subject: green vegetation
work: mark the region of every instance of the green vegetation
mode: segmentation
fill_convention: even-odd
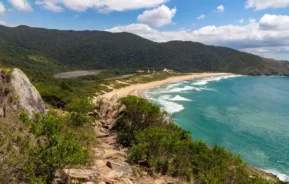
[[[132,34],[124,33],[112,34],[112,33],[96,31],[64,31],[35,28],[31,28],[26,26],[21,26],[14,28],[0,26],[0,64],[13,68],[18,67],[25,72],[36,87],[45,101],[53,107],[65,109],[71,103],[71,99],[92,97],[96,93],[100,94],[104,91],[108,91],[102,84],[109,84],[103,79],[113,79],[116,77],[121,77],[126,74],[133,74],[137,69],[154,71],[155,70],[159,71],[166,67],[179,72],[200,72],[204,71],[225,72],[230,72],[255,75],[262,74],[282,74],[289,75],[288,63],[284,62],[265,60],[263,58],[250,54],[243,53],[229,48],[208,46],[199,43],[189,42],[181,42],[177,41],[165,43],[155,43]],[[71,79],[55,79],[53,75],[60,72],[70,71],[76,69],[105,70],[99,74],[94,76],[87,76]],[[164,74],[151,77],[134,77],[133,83],[137,82],[142,83],[165,78],[169,76]],[[115,84],[116,88],[124,86],[120,84]]]
[[[7,181],[7,183],[50,183],[57,169],[72,165],[84,165],[89,164],[88,150],[95,145],[96,140],[90,123],[92,119],[87,114],[92,111],[92,105],[89,98],[98,93],[111,90],[104,85],[112,85],[117,88],[127,85],[105,80],[133,73],[138,69],[147,70],[161,70],[166,67],[181,72],[196,72],[207,71],[230,72],[255,75],[266,74],[281,74],[288,75],[288,63],[284,62],[266,60],[257,56],[236,51],[228,48],[208,46],[199,43],[189,42],[181,42],[155,43],[137,36],[126,33],[113,34],[105,32],[93,31],[63,31],[32,28],[22,26],[14,28],[0,26],[0,66],[9,74],[9,68],[18,67],[26,73],[50,108],[51,113],[43,116],[39,115],[32,119],[23,114],[19,120],[16,114],[12,114],[5,119],[1,119],[0,126],[0,181]],[[161,111],[159,107],[145,100],[134,97],[128,97],[120,100],[127,107],[114,128],[118,133],[118,139],[121,144],[129,148],[129,159],[132,163],[146,167],[151,174],[158,173],[170,175],[199,183],[271,183],[261,179],[257,176],[249,177],[250,173],[246,170],[246,166],[240,158],[217,146],[210,148],[205,143],[193,141],[189,133],[172,124],[164,123],[166,113]],[[73,70],[76,69],[87,69],[106,70],[97,75],[68,79],[57,79],[52,76],[60,72]],[[133,83],[143,83],[166,78],[176,74],[157,73],[153,75],[137,75],[121,81]],[[0,94],[6,94],[9,89],[2,86]]]
[[[130,98],[125,98],[121,99],[121,103],[125,105],[126,107],[125,111],[124,112],[124,116],[119,120],[118,121],[115,127],[115,128],[118,132],[118,134],[119,142],[125,146],[131,146],[135,139],[137,132],[141,131],[150,126],[155,125],[159,123],[161,123],[161,119],[160,114],[161,112],[159,107],[149,102],[145,99],[133,97],[128,97]]]
[[[57,169],[60,169],[66,166],[73,165],[81,164],[83,165],[88,164],[88,151],[82,148],[80,144],[76,141],[76,137],[73,131],[64,126],[64,122],[61,119],[51,115],[48,115],[43,117],[37,116],[33,120],[28,119],[26,115],[22,115],[20,119],[28,126],[30,131],[40,143],[38,146],[34,146],[33,148],[29,150],[30,158],[28,163],[24,166],[25,174],[25,179],[27,179],[28,183],[41,183],[45,181],[46,183],[50,183],[54,178],[55,173]]]
[[[25,114],[20,115],[20,121],[14,120],[13,122],[3,119],[0,124],[1,133],[0,136],[0,180],[9,183],[50,183],[54,178],[56,170],[71,165],[85,165],[89,164],[88,151],[90,145],[86,145],[85,141],[93,142],[93,140],[84,140],[88,137],[82,137],[83,141],[79,141],[79,136],[76,132],[76,129],[71,128],[71,124],[73,120],[65,117],[58,117],[51,114],[43,116],[37,115],[35,118],[31,119]]]
[[[210,71],[227,72],[256,75],[261,74],[289,74],[288,67],[288,63],[276,61],[272,62],[257,56],[222,47],[207,46],[200,43],[175,41],[164,43],[155,43],[135,35],[127,33],[116,33],[116,34],[100,31],[67,31],[53,30],[38,28],[32,28],[25,26],[21,26],[14,28],[9,28],[4,26],[0,26],[0,50],[12,57],[17,57],[19,67],[26,63],[26,65],[49,66],[55,69],[59,68],[64,70],[71,69],[94,69],[98,70],[107,69],[114,69],[129,70],[144,69],[159,70],[166,67],[181,72],[191,72]],[[33,55],[32,62],[26,62],[28,57]],[[35,58],[38,61],[44,61],[40,58],[46,58],[44,62],[35,62]],[[38,73],[42,72],[39,69]]]
[[[151,174],[159,173],[181,178],[188,181],[194,181],[197,183],[216,184],[223,183],[273,183],[273,181],[269,181],[262,179],[247,171],[247,166],[239,156],[230,153],[223,148],[218,146],[211,148],[204,143],[199,141],[193,141],[189,132],[185,131],[173,124],[167,124],[163,122],[163,114],[159,107],[144,99],[140,99],[136,97],[131,96],[121,99],[121,102],[127,106],[127,110],[123,114],[116,124],[115,129],[118,133],[118,139],[120,143],[129,148],[129,161],[138,165],[145,166]]]

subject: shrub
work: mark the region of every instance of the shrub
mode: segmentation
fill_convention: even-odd
[[[188,181],[193,179],[195,183],[206,184],[233,183],[237,184],[258,183],[272,183],[257,176],[251,177],[246,169],[246,165],[238,155],[234,155],[223,148],[218,146],[211,148],[201,141],[193,141],[190,133],[180,128],[173,124],[165,124],[162,118],[163,114],[158,106],[153,104],[146,100],[131,96],[121,99],[121,102],[127,107],[123,115],[118,121],[115,128],[118,132],[118,138],[121,144],[129,148],[129,162],[141,165],[146,167],[151,174],[156,173],[154,172],[182,178]]]
[[[159,106],[156,105],[151,103],[147,100],[142,98],[139,98],[134,96],[130,96],[120,99],[121,103],[125,105],[126,107],[125,111],[123,112],[122,117],[118,120],[114,129],[118,131],[118,136],[119,142],[123,144],[125,146],[130,146],[135,139],[135,134],[139,131],[143,130],[148,127],[154,125],[160,124],[162,121],[161,111]]]
[[[66,166],[72,165],[83,164],[88,164],[88,154],[87,150],[83,149],[77,141],[75,135],[73,131],[64,127],[64,123],[62,118],[59,118],[52,115],[47,115],[43,116],[37,115],[34,119],[30,119],[25,115],[21,115],[20,119],[30,128],[30,132],[35,136],[38,144],[34,147],[28,150],[30,157],[29,161],[24,168],[26,173],[25,176],[26,180],[30,183],[39,183],[43,182],[50,183],[52,180],[57,169],[60,169]]]
[[[169,175],[186,177],[187,179],[191,179],[192,172],[189,152],[189,147],[191,143],[191,138],[189,135],[183,136],[185,132],[172,125],[161,127],[150,127],[140,132],[136,136],[136,143],[132,147],[129,152],[129,157],[131,161],[136,163],[141,162],[154,170],[163,174],[169,174]]]
[[[88,123],[89,123],[90,120],[88,116],[87,118],[87,116],[80,113],[75,112],[71,112],[73,113],[70,113],[69,119],[69,123],[74,126],[82,126]]]
[[[85,113],[91,112],[93,108],[92,103],[88,100],[90,99],[84,98],[75,98],[77,99],[72,99],[70,103],[66,105],[66,109],[72,112]]]

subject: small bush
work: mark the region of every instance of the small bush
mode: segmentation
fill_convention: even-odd
[[[151,103],[147,100],[142,98],[140,98],[133,96],[128,96],[130,97],[123,98],[119,101],[126,106],[126,108],[122,115],[122,116],[123,117],[118,120],[114,129],[118,131],[118,134],[119,142],[126,146],[130,146],[135,139],[135,134],[140,131],[152,125],[154,125],[158,124],[162,122],[162,119],[160,107],[156,105]]]
[[[69,123],[74,126],[82,126],[89,123],[90,121],[89,117],[87,117],[87,116],[80,113],[75,112],[71,112],[73,113],[70,113],[69,119]]]
[[[66,105],[66,109],[72,112],[85,113],[91,112],[93,108],[91,101],[87,100],[89,99],[83,98],[75,98],[77,99],[72,99],[70,103]]]

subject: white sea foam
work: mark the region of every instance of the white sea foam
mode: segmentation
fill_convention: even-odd
[[[194,82],[193,85],[205,85],[209,82],[205,80],[204,80],[202,81]]]
[[[178,95],[176,96],[175,97],[170,99],[170,101],[192,101],[192,100],[182,97]]]
[[[281,173],[278,171],[274,169],[267,169],[269,170],[264,170],[265,172],[274,174],[276,176],[282,181],[287,182],[289,182],[289,176],[285,174]]]
[[[179,86],[187,82],[185,81],[181,81],[176,83],[171,83],[165,88],[167,89],[171,89],[175,87]]]
[[[185,91],[197,90],[197,88],[192,86],[186,86],[182,88],[174,88],[167,92],[171,93]]]
[[[213,77],[205,78],[201,79],[196,82],[192,83],[192,85],[195,85],[200,86],[208,84],[209,82],[213,82],[213,81],[217,82],[224,79],[227,79],[242,76],[240,75],[228,75],[230,76],[225,76]]]
[[[163,106],[166,111],[172,114],[183,110],[185,108],[182,105],[174,102],[170,101],[171,96],[169,95],[163,95],[161,96],[157,99],[156,99],[159,104]]]

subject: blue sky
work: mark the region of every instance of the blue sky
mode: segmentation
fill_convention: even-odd
[[[0,0],[0,24],[8,26],[27,25],[35,27],[40,27],[56,29],[91,30],[104,30],[112,32],[130,32],[141,36],[156,42],[161,42],[173,40],[194,41],[201,42],[206,44],[231,47],[239,50],[256,54],[266,57],[289,60],[289,0],[193,0]]]

